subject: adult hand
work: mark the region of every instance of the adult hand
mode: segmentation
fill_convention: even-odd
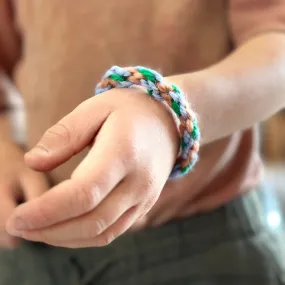
[[[14,143],[15,142],[1,140],[0,145],[0,247],[10,248],[15,246],[19,243],[18,239],[8,234],[5,226],[8,219],[14,211],[18,203],[24,201],[29,201],[41,195],[49,189],[47,181],[44,175],[28,168],[24,162],[24,153],[19,146]]]

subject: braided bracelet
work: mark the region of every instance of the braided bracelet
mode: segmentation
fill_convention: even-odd
[[[181,138],[181,146],[179,155],[170,176],[170,178],[180,177],[188,173],[198,160],[200,134],[196,116],[189,106],[182,91],[176,86],[172,84],[171,85],[167,84],[161,75],[155,71],[144,67],[131,67],[123,68],[116,66],[114,66],[107,71],[102,80],[96,87],[96,95],[114,88],[129,88],[134,85],[139,85],[145,87],[147,90],[148,94],[156,100],[162,102],[166,102],[169,107],[174,111],[180,122],[179,127]]]

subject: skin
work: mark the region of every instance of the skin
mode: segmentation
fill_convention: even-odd
[[[24,162],[22,149],[15,144],[2,142],[0,150],[0,189],[1,193],[0,206],[0,244],[4,247],[16,247],[19,243],[18,239],[7,234],[5,227],[6,222],[13,212],[20,201],[29,201],[41,195],[49,189],[49,186],[45,177],[45,176],[40,173],[36,172],[29,168],[27,166]]]
[[[17,207],[17,198],[13,195],[1,195],[1,202],[9,207],[7,213],[1,216],[2,221],[2,236],[11,240],[13,236],[68,247],[105,246],[131,227],[138,229],[148,225],[160,225],[181,211],[186,200],[190,202],[193,194],[189,189],[190,175],[181,180],[167,181],[178,151],[179,138],[174,122],[168,110],[161,105],[151,100],[140,91],[136,90],[114,90],[82,103],[78,108],[47,131],[34,150],[28,153],[25,158],[26,164],[37,171],[45,171],[53,169],[86,147],[90,148],[88,156],[74,171],[71,177],[42,195],[34,194],[32,199],[26,198],[27,202]],[[260,35],[254,35],[234,53],[218,64],[198,72],[169,77],[169,81],[177,84],[185,91],[199,116],[202,133],[202,142],[204,146],[235,132],[249,127],[273,114],[284,106],[284,53],[285,41],[283,33],[264,33]],[[23,152],[8,138],[2,149],[10,150],[8,155],[19,154],[13,161],[10,168],[14,181],[20,181],[19,176],[29,168],[23,163]],[[11,58],[4,66],[7,71],[11,70],[18,55],[16,31],[11,32],[15,51],[10,55],[10,48],[1,47],[1,52],[5,51],[5,58]],[[190,212],[215,203],[204,198],[200,203],[194,203],[186,209]],[[38,173],[28,184],[33,185],[37,179],[42,180],[44,176]],[[1,43],[8,43],[6,32],[0,32]],[[20,186],[20,196],[29,197],[25,192],[25,187]],[[74,20],[72,31],[78,27],[79,34],[81,26]],[[94,18],[91,12],[84,10],[90,21]],[[36,29],[31,16],[29,29]],[[8,131],[3,127],[3,136],[9,138]],[[3,193],[10,193],[13,189],[9,186]],[[36,189],[40,194],[46,191],[45,185],[42,190]],[[17,165],[21,165],[21,171],[16,171]],[[39,43],[47,43],[39,37]],[[55,94],[49,94],[54,102]],[[80,40],[74,47],[79,49]],[[4,126],[8,120],[3,116]],[[41,16],[35,12],[34,17]],[[87,61],[85,65],[94,63]],[[155,203],[160,195],[159,203]],[[4,166],[6,161],[1,162]]]
[[[47,226],[52,230],[43,234],[42,238],[55,245],[72,247],[93,246],[102,246],[108,244],[125,231],[141,216],[145,215],[151,208],[158,198],[167,180],[178,153],[179,139],[174,121],[166,108],[162,108],[160,103],[154,102],[140,90],[125,90],[113,90],[97,97],[90,99],[82,104],[55,126],[47,131],[42,141],[34,151],[40,155],[26,154],[26,160],[38,170],[50,170],[68,159],[73,155],[92,143],[93,145],[84,161],[76,168],[70,179],[56,186],[38,199],[31,200],[31,206],[26,213],[24,220],[18,217],[16,224],[28,222],[28,228]],[[77,120],[83,114],[93,113],[97,115],[89,117],[91,120]],[[31,222],[30,215],[37,219]],[[70,229],[74,233],[69,239]],[[146,132],[151,139],[145,139]],[[118,125],[123,127],[118,131]],[[23,238],[28,238],[24,233]],[[133,96],[133,92],[138,93]],[[95,133],[96,137],[93,143]]]
[[[9,119],[5,111],[0,114],[0,131],[1,135],[0,144],[0,191],[1,195],[0,202],[0,247],[7,248],[14,248],[19,245],[20,239],[8,234],[5,227],[7,220],[12,214],[20,201],[28,201],[43,194],[50,188],[45,175],[29,168],[24,161],[24,151],[13,139],[11,135],[10,128]],[[4,83],[5,79],[3,75],[5,70],[6,76],[11,74],[13,69],[20,56],[20,45],[19,36],[13,23],[9,1],[0,0],[0,109],[5,108],[5,102],[3,94]]]
[[[92,98],[86,101],[45,133],[36,147],[26,154],[25,159],[27,164],[34,169],[41,171],[53,169],[89,145],[95,140],[86,159],[76,168],[70,179],[56,186],[40,197],[18,207],[8,221],[6,230],[12,235],[19,236],[29,240],[42,241],[53,245],[70,247],[105,246],[130,228],[140,216],[144,216],[154,204],[161,192],[166,182],[178,151],[178,134],[170,115],[163,106],[151,100],[138,89],[132,90],[111,90],[101,96]],[[235,53],[219,64],[193,76],[189,74],[168,78],[182,85],[186,91],[201,90],[204,96],[199,96],[198,91],[189,97],[199,112],[204,144],[250,126],[264,119],[285,106],[285,89],[283,85],[285,74],[282,66],[284,62],[285,38],[283,34],[268,34],[253,39],[244,45]],[[223,104],[223,115],[229,119],[224,121],[220,112],[213,112],[217,104]],[[213,114],[210,125],[206,115],[211,110]],[[210,83],[206,86],[201,84],[201,79]],[[240,113],[248,113],[249,115],[240,117]],[[178,185],[183,189],[183,185],[177,180]],[[206,102],[204,98],[215,98]],[[124,126],[118,133],[118,126]],[[164,206],[172,206],[170,202]],[[91,121],[85,119],[91,117]]]

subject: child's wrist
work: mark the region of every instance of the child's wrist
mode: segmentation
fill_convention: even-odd
[[[121,88],[128,88],[137,85],[145,87],[150,96],[157,101],[165,103],[173,112],[179,120],[179,130],[181,138],[180,146],[181,144],[180,152],[171,174],[171,178],[183,176],[190,171],[190,170],[195,164],[198,158],[200,134],[196,114],[190,108],[182,91],[176,86],[172,84],[168,84],[160,74],[144,67],[135,67],[123,68],[115,66],[107,71],[101,82],[97,85],[96,94],[102,93],[116,87]]]

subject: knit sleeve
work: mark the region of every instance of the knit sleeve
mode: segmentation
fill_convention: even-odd
[[[231,30],[233,41],[236,46],[239,45],[258,34],[268,32],[285,32],[285,0],[229,0],[229,18]]]

